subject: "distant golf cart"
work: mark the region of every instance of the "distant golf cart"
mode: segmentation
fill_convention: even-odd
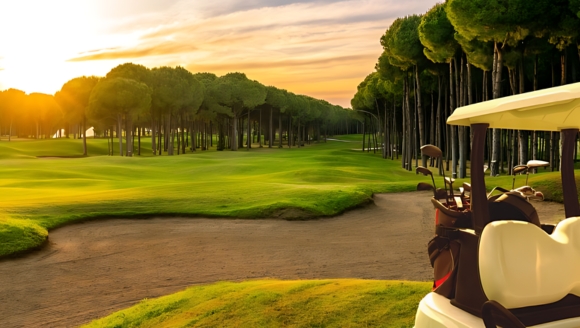
[[[469,220],[459,224],[438,222],[436,236],[429,244],[429,255],[434,268],[434,289],[420,302],[415,321],[415,328],[462,327],[468,328],[487,327],[580,327],[580,207],[574,174],[574,147],[580,124],[580,83],[502,98],[459,108],[449,117],[447,124],[470,126],[473,133],[471,164],[471,191],[469,197]],[[555,226],[542,224],[529,200],[544,197],[533,190],[501,189],[496,187],[494,193],[487,195],[483,167],[486,135],[488,128],[516,129],[561,132],[562,143],[561,176],[566,218]],[[544,162],[530,162],[525,166],[517,168],[516,174],[548,164]]]

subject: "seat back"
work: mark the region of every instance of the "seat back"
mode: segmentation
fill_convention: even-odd
[[[479,271],[482,287],[487,298],[498,302],[509,309],[547,304],[559,301],[569,294],[580,296],[580,218],[569,218],[559,223],[550,236],[534,224],[520,221],[497,221],[489,223],[484,229],[481,236],[478,253],[479,261]]]

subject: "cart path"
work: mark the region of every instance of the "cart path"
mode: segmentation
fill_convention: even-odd
[[[374,196],[374,204],[331,218],[306,221],[288,221],[277,219],[251,220],[181,218],[135,219],[113,219],[80,223],[51,231],[49,246],[20,258],[0,261],[0,327],[73,327],[130,306],[145,298],[152,298],[176,292],[192,285],[226,280],[233,281],[264,278],[297,279],[352,278],[417,280],[428,281],[432,277],[426,249],[427,243],[432,236],[434,211],[429,200],[430,192],[379,194]],[[538,203],[537,209],[543,222],[548,217],[563,217],[563,205],[551,203]]]

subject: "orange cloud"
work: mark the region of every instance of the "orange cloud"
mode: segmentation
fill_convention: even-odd
[[[412,13],[422,13],[435,4],[436,0],[408,1],[403,3],[393,0],[360,0],[307,2],[284,4],[291,1],[278,0],[278,6],[263,7],[270,1],[253,1],[254,9],[242,9],[249,5],[237,0],[223,0],[231,7],[225,6],[216,12],[210,5],[203,5],[199,2],[186,0],[175,3],[170,12],[162,13],[166,20],[160,19],[160,15],[143,17],[151,19],[150,24],[143,20],[131,22],[139,29],[131,31],[131,25],[117,26],[119,33],[132,33],[138,36],[131,46],[104,47],[100,50],[80,53],[68,61],[77,63],[107,60],[117,62],[122,59],[150,66],[181,65],[192,71],[209,71],[220,75],[232,71],[243,71],[251,78],[295,92],[327,99],[340,99],[339,105],[349,106],[350,99],[356,91],[356,87],[374,68],[375,63],[382,50],[379,41],[380,37],[395,18]]]

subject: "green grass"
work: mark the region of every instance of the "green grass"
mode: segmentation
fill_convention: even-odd
[[[283,209],[294,208],[309,216],[331,216],[368,202],[375,192],[411,191],[424,178],[400,169],[400,162],[381,160],[380,155],[351,150],[361,146],[358,142],[331,142],[299,148],[285,149],[254,148],[250,151],[208,151],[176,156],[150,156],[151,151],[144,148],[142,157],[98,156],[107,153],[107,139],[88,139],[89,158],[37,158],[37,156],[77,156],[81,154],[81,140],[60,139],[32,141],[0,141],[1,174],[0,187],[0,240],[10,240],[15,242],[0,244],[0,255],[10,254],[39,246],[46,237],[46,231],[65,224],[86,219],[108,217],[131,217],[163,215],[257,218],[271,216]],[[145,139],[142,146],[150,147],[149,140]]]
[[[414,190],[417,182],[430,179],[401,169],[400,161],[383,160],[379,154],[360,152],[360,135],[339,137],[349,142],[330,141],[301,148],[254,148],[250,151],[199,151],[178,156],[151,156],[149,138],[143,138],[142,157],[107,156],[107,139],[88,139],[89,158],[37,158],[37,156],[80,156],[82,151],[81,140],[72,139],[42,140],[0,141],[1,176],[0,183],[0,241],[0,257],[40,246],[46,238],[48,230],[76,221],[107,217],[138,217],[171,215],[256,218],[272,216],[283,209],[296,209],[305,216],[331,216],[368,202],[374,193],[409,191]],[[532,175],[529,183],[545,193],[548,199],[562,201],[558,172]],[[488,186],[511,186],[511,177],[488,178]],[[440,177],[436,177],[437,186],[442,186]],[[519,176],[518,180],[523,185],[524,178]]]
[[[238,283],[224,282],[208,285],[191,287],[181,292],[156,299],[144,300],[135,306],[114,313],[106,317],[93,322],[83,327],[276,327],[413,327],[415,314],[419,301],[431,290],[431,283],[419,282],[383,281],[351,279],[339,279],[335,280],[317,280],[289,281],[269,280],[249,281]]]

